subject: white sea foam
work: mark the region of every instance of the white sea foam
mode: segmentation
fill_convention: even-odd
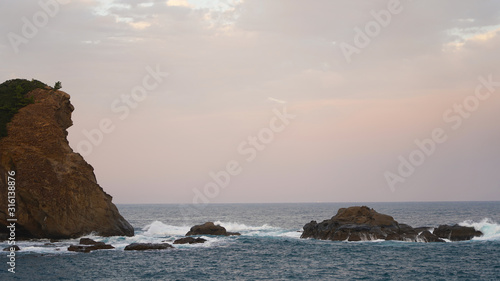
[[[217,221],[213,223],[223,226],[227,231],[234,232],[238,232],[246,236],[254,236],[277,237],[281,237],[300,238],[301,232],[297,231],[293,231],[272,226],[265,224],[261,226],[246,226],[248,225],[232,222],[225,222]]]
[[[183,237],[189,230],[190,226],[177,226],[165,224],[159,221],[155,221],[136,232],[136,235],[129,237],[123,236],[103,237],[91,234],[84,237],[100,242],[103,242],[114,246],[116,250],[122,250],[128,245],[132,243],[170,243],[176,248],[182,249],[197,248],[207,248],[220,246],[235,242],[238,237],[212,236],[199,236],[207,240],[204,244],[173,244],[174,240]],[[217,221],[214,223],[224,227],[231,232],[240,232],[242,236],[259,237],[282,237],[299,239],[301,235],[301,231],[281,228],[266,224],[259,226],[250,226],[245,224],[234,222],[225,222]],[[49,240],[29,241],[20,241],[17,243],[21,249],[21,252],[28,252],[46,254],[64,254],[73,253],[67,251],[67,246],[78,244],[79,239],[71,239],[48,244]],[[500,240],[500,224],[488,219],[484,219],[479,222],[467,221],[460,223],[461,226],[466,226],[473,227],[477,230],[481,231],[485,235],[472,239],[481,241],[488,240]],[[385,240],[374,239],[371,237],[366,237],[365,241],[359,242],[382,242]],[[446,239],[446,242],[452,242]],[[4,248],[8,245],[5,243]]]
[[[150,224],[146,226],[142,229],[144,231],[143,235],[148,236],[158,237],[161,236],[182,236],[186,234],[190,229],[190,227],[186,226],[178,226],[168,225],[163,223],[159,221],[155,221]]]
[[[465,221],[459,224],[460,225],[462,226],[473,227],[477,230],[482,232],[484,236],[472,238],[474,239],[472,240],[500,240],[500,224],[497,223],[487,218],[485,218],[479,222],[469,221]]]

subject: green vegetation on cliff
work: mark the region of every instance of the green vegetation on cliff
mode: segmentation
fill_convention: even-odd
[[[0,138],[7,136],[7,130],[6,126],[11,120],[13,116],[17,113],[19,109],[33,102],[33,98],[25,97],[26,94],[35,89],[40,88],[45,88],[47,85],[37,80],[16,79],[12,79],[0,84]]]

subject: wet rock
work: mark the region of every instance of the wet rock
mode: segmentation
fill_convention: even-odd
[[[133,243],[127,246],[126,246],[124,250],[128,251],[129,250],[143,251],[144,250],[160,250],[172,248],[174,247],[167,243],[155,243],[157,244],[151,243]]]
[[[97,242],[92,239],[88,238],[81,238],[79,242],[80,245],[95,245],[95,244],[99,242]]]
[[[11,245],[13,246],[9,246],[3,249],[3,251],[19,251],[20,249],[20,247],[16,245]]]
[[[354,206],[356,207],[343,208],[339,209],[336,215],[329,220],[325,220],[319,223],[312,221],[304,226],[301,238],[312,238],[325,240],[342,241],[360,241],[380,239],[405,241],[414,242],[444,242],[444,238],[453,241],[468,240],[482,235],[481,231],[477,231],[472,227],[467,227],[456,225],[451,226],[447,225],[442,225],[437,228],[431,233],[431,227],[422,227],[414,228],[406,224],[399,223],[390,216],[378,213],[376,211],[365,206]]]
[[[418,239],[425,242],[445,242],[444,240],[433,234],[429,231],[427,230],[425,230],[418,235]]]
[[[182,238],[175,240],[173,244],[192,244],[203,243],[207,241],[207,240],[202,238],[184,237],[186,238]]]
[[[344,241],[357,241],[383,239],[394,240],[404,240],[403,233],[412,232],[416,237],[416,234],[410,226],[404,224],[400,225],[390,216],[378,213],[376,211],[365,206],[355,207],[343,208],[339,209],[336,215],[330,219],[319,223],[312,221],[304,226],[301,238],[312,238],[325,240]]]
[[[448,239],[452,241],[460,241],[469,240],[475,237],[479,237],[483,235],[483,233],[479,231],[475,230],[475,228],[471,227],[461,226],[456,224],[451,226],[449,225],[441,225],[433,231],[433,234],[441,238]]]
[[[68,251],[81,252],[88,253],[92,251],[104,249],[114,249],[114,247],[112,245],[106,244],[102,242],[97,242],[93,241],[96,242],[90,246],[86,245],[71,245],[68,247]]]
[[[240,235],[240,233],[234,232],[227,232],[227,230],[223,227],[219,225],[216,225],[212,222],[207,222],[202,225],[196,225],[192,227],[188,233],[186,233],[186,236],[197,235],[221,235],[225,236],[234,235]]]

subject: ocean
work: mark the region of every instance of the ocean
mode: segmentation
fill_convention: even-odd
[[[8,272],[7,252],[3,252],[0,280],[198,280],[500,280],[500,202],[411,202],[407,203],[298,203],[268,204],[213,204],[195,208],[188,205],[117,205],[122,215],[134,226],[136,233],[134,237],[100,237],[93,235],[85,236],[114,245],[115,249],[83,253],[67,252],[67,246],[77,244],[79,239],[65,240],[51,243],[47,240],[17,242],[22,251],[17,252],[15,273]],[[339,208],[365,205],[379,212],[393,216],[398,221],[415,227],[424,226],[436,227],[441,224],[459,224],[472,226],[486,234],[470,241],[439,243],[426,243],[391,241],[368,241],[352,242],[300,239],[302,226],[312,220],[320,221],[333,217]],[[125,246],[134,242],[171,242],[183,236],[191,227],[208,221],[212,221],[223,226],[229,231],[240,232],[241,236],[218,237],[212,236],[200,236],[208,240],[205,244],[174,245],[174,249],[155,251],[124,251]],[[8,243],[0,243],[3,249]]]

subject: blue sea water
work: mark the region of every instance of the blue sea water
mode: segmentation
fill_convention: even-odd
[[[81,253],[67,252],[67,246],[78,243],[78,239],[66,240],[47,245],[48,240],[18,242],[22,250],[16,254],[16,274],[8,272],[7,251],[3,253],[0,280],[500,280],[500,202],[433,202],[429,203],[314,203],[280,204],[216,204],[196,208],[180,205],[117,205],[121,213],[136,229],[135,237],[101,237],[89,235],[92,239],[112,244],[116,249]],[[436,227],[440,224],[460,224],[472,226],[485,233],[484,237],[476,238],[471,241],[440,243],[425,243],[390,241],[374,241],[346,242],[299,239],[302,226],[313,219],[319,221],[333,217],[339,208],[355,205],[366,205],[381,213],[392,215],[397,221],[411,225]],[[135,242],[170,242],[184,235],[192,225],[213,221],[220,224],[230,231],[241,232],[241,236],[218,237],[201,236],[208,240],[205,244],[185,245],[174,245],[175,249],[139,252],[123,250],[126,245]]]

